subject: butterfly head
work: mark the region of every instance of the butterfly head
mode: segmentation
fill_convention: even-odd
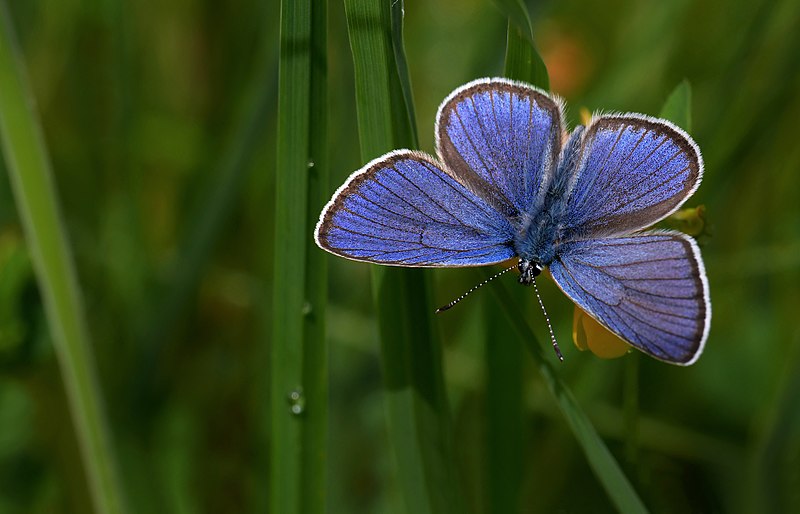
[[[518,269],[520,273],[519,282],[524,285],[531,285],[534,281],[535,277],[539,275],[543,271],[544,267],[541,263],[524,258],[519,260]]]

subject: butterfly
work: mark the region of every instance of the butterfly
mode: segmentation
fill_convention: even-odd
[[[634,113],[597,115],[567,135],[562,100],[525,83],[499,78],[473,80],[452,92],[440,105],[436,119],[436,156],[413,150],[396,150],[379,157],[351,175],[322,210],[315,232],[316,243],[324,250],[349,259],[393,266],[446,268],[493,265],[516,257],[520,283],[530,286],[546,267],[559,288],[586,313],[631,345],[656,359],[679,365],[693,364],[702,352],[709,332],[711,313],[708,282],[698,245],[691,237],[672,230],[644,230],[676,211],[698,188],[704,171],[699,147],[687,133],[668,121]]]

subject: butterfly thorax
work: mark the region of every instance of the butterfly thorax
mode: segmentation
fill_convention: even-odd
[[[552,263],[556,256],[558,236],[561,222],[558,209],[547,208],[540,211],[537,216],[533,218],[519,231],[514,243],[515,250],[520,259],[518,266],[520,273],[519,282],[525,285],[532,285],[534,277],[539,275],[541,271]]]
[[[566,205],[566,198],[567,183],[575,168],[579,154],[583,127],[578,125],[569,138],[543,199],[523,221],[514,242],[515,251],[520,258],[520,283],[530,284],[535,276],[555,259],[561,234]],[[531,275],[537,269],[536,273]]]
[[[521,227],[514,242],[515,251],[521,260],[534,264],[539,264],[541,268],[550,264],[555,257],[555,241],[558,228],[558,220],[554,218],[553,213],[548,209],[542,209],[538,214]]]

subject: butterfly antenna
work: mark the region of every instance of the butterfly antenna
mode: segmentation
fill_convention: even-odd
[[[457,298],[445,305],[436,309],[435,313],[440,313],[450,309],[465,298],[474,291],[507,272],[517,267],[516,264],[512,266],[499,272],[473,287],[461,295]]]
[[[552,327],[549,317],[545,308],[539,292],[538,287],[534,277],[533,282],[534,289],[540,306],[542,310],[547,324],[551,339],[554,350],[559,360],[563,362],[564,358],[557,343]]]

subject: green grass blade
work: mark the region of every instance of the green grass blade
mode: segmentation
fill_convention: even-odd
[[[27,242],[35,269],[68,398],[91,494],[96,512],[115,514],[126,510],[101,399],[83,306],[75,271],[52,180],[50,164],[41,130],[33,107],[34,103],[27,81],[11,24],[10,14],[4,2],[0,2],[0,114],[0,136],[19,214],[23,223]]]
[[[505,319],[501,306],[487,295],[484,305],[486,320],[485,354],[486,362],[486,470],[485,474],[487,503],[486,512],[494,514],[508,514],[520,511],[521,503],[522,481],[525,476],[523,461],[525,453],[523,411],[523,371],[522,346],[518,335]],[[525,300],[517,293],[514,300],[524,304]],[[528,291],[518,288],[520,293]]]
[[[304,513],[325,513],[326,499],[329,390],[328,369],[328,346],[326,341],[325,316],[328,291],[327,283],[328,277],[327,254],[314,244],[311,236],[315,229],[319,214],[331,195],[328,187],[327,64],[327,0],[315,0],[313,4],[311,25],[313,37],[310,94],[310,135],[307,190],[308,194],[307,211],[308,215],[302,237],[310,249],[306,259],[306,277],[305,292],[308,303],[304,307],[304,353],[303,372],[306,409],[304,432],[303,464],[304,468],[302,491],[304,498]]]
[[[327,189],[326,105],[327,85],[326,43],[327,33],[327,6],[325,0],[283,0],[281,7],[281,56],[280,60],[277,153],[275,249],[273,292],[273,337],[271,343],[271,511],[289,514],[323,512],[325,506],[327,414],[327,348],[324,335],[324,310],[327,293],[327,271],[324,253],[315,246],[311,235]]]
[[[495,5],[499,8],[508,19],[511,24],[517,28],[522,37],[533,44],[533,35],[531,19],[528,9],[523,0],[494,0]]]
[[[390,87],[395,98],[399,96],[397,89],[401,90],[404,102],[393,102],[393,109],[401,109],[394,115],[398,118],[407,117],[407,125],[403,124],[403,130],[408,132],[409,139],[414,147],[418,147],[418,138],[413,97],[403,40],[403,20],[404,0],[392,1],[391,7],[392,31],[392,42],[396,68],[399,80],[391,82]]]
[[[217,244],[237,206],[247,179],[251,161],[263,141],[264,130],[275,98],[277,59],[277,49],[269,47],[254,62],[255,70],[239,116],[222,153],[219,163],[214,170],[214,178],[202,195],[202,199],[188,217],[187,228],[177,255],[165,271],[166,279],[163,285],[151,292],[150,306],[142,315],[135,328],[140,347],[139,370],[150,370],[169,347],[166,341],[173,333],[175,325],[192,303],[191,297],[197,290],[216,248]],[[152,396],[162,394],[161,385],[147,381],[142,401],[151,401]]]
[[[535,47],[531,22],[527,8],[521,0],[495,0],[495,4],[499,7],[508,18],[507,45],[505,57],[505,73],[507,77],[527,82],[545,90],[549,90],[549,77],[545,64]]]
[[[626,357],[624,375],[623,408],[623,412],[625,431],[625,448],[626,458],[629,466],[635,466],[638,460],[639,438],[640,427],[639,424],[640,413],[639,404],[639,363],[641,356],[639,353],[635,352]]]
[[[407,512],[422,513],[464,512],[455,474],[450,421],[442,375],[441,350],[434,332],[431,318],[433,310],[426,273],[421,270],[407,270],[373,267],[373,287],[376,301],[381,339],[381,356],[387,389],[385,398],[389,434],[394,451],[401,491]],[[393,9],[389,2],[377,0],[345,0],[345,9],[354,63],[358,120],[362,159],[367,161],[395,148],[416,148],[416,138],[410,106],[411,93],[403,55],[401,26],[402,2],[396,2]]]
[[[401,147],[412,148],[417,146],[415,131],[406,103],[411,97],[410,86],[404,65],[402,77],[396,55],[402,54],[402,34],[396,34],[394,30],[401,30],[402,24],[394,20],[390,4],[384,5],[374,0],[345,0],[345,6],[356,80],[356,102],[361,152],[363,160],[370,160],[393,149]]]
[[[274,100],[274,57],[256,59],[257,70],[252,80],[251,88],[244,103],[243,114],[222,154],[221,162],[215,172],[216,180],[211,184],[200,205],[189,217],[191,223],[184,242],[170,272],[171,277],[165,290],[158,293],[154,299],[155,306],[149,314],[150,318],[146,320],[142,341],[146,344],[160,347],[164,337],[168,336],[175,321],[190,302],[191,293],[196,289],[206,267],[213,254],[214,247],[234,210],[247,176],[248,166],[253,155],[263,142],[262,137],[268,113]]]
[[[689,81],[685,79],[679,84],[678,84],[668,97],[663,106],[659,116],[663,118],[671,121],[688,132],[691,132],[691,87]]]
[[[504,312],[517,333],[524,341],[549,390],[554,396],[560,410],[582,449],[593,471],[613,503],[620,512],[633,513],[648,512],[643,503],[623,472],[616,460],[598,434],[588,417],[580,407],[570,390],[561,380],[532,331],[525,321],[526,317],[521,311],[510,293],[502,282],[496,282],[491,289],[501,304]]]
[[[518,26],[509,20],[507,36],[507,48],[505,62],[506,75],[512,78],[530,83],[545,90],[549,90],[549,77],[544,63],[537,51]]]

